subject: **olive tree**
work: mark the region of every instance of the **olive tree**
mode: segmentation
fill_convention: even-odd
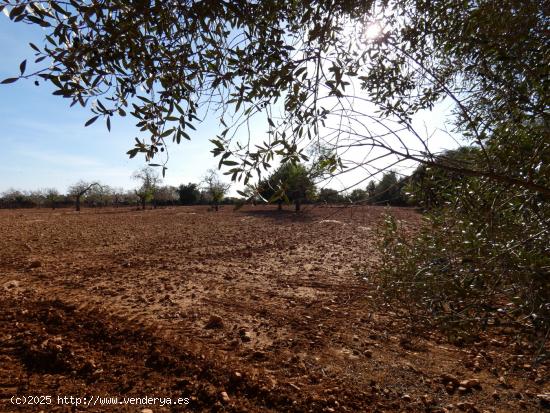
[[[51,207],[53,209],[55,209],[60,198],[60,196],[59,191],[55,188],[49,188],[44,190],[44,194],[46,199],[48,203]]]
[[[80,211],[81,207],[81,198],[90,190],[95,187],[102,187],[98,182],[92,182],[92,183],[81,180],[69,187],[67,192],[69,196],[73,197],[75,200],[75,207],[76,211]]]
[[[124,188],[120,187],[114,187],[112,188],[111,189],[111,201],[113,205],[118,209],[119,205],[125,202],[125,193]]]
[[[344,198],[338,190],[331,188],[320,188],[318,196],[318,200],[327,204],[332,204],[344,202]]]
[[[185,205],[192,205],[198,202],[200,197],[199,185],[195,183],[190,183],[186,184],[181,184],[177,189],[180,204]]]
[[[106,206],[110,204],[112,200],[112,188],[107,185],[100,185],[92,187],[87,193],[86,196],[86,202],[89,206],[98,207],[102,207]]]
[[[146,166],[137,171],[136,170],[132,176],[132,178],[137,181],[140,182],[140,186],[135,190],[135,194],[139,199],[142,209],[145,210],[146,204],[148,202],[154,201],[156,192],[158,189],[161,180],[158,174],[152,167]]]
[[[159,186],[155,192],[155,204],[166,205],[173,205],[179,200],[178,192],[177,188],[172,186]]]
[[[265,199],[271,201],[277,201],[279,210],[281,209],[283,200],[294,203],[296,212],[300,211],[302,202],[314,199],[316,190],[311,172],[303,164],[289,162],[282,165],[266,180],[259,184],[259,194]]]
[[[461,176],[457,173],[420,165],[409,179],[405,188],[413,202],[424,210],[424,223],[413,237],[394,219],[388,218],[380,242],[382,256],[377,282],[385,302],[409,303],[416,328],[437,326],[444,329],[453,339],[462,340],[490,327],[509,326],[519,336],[532,340],[531,349],[542,349],[550,331],[550,290],[548,286],[548,271],[550,264],[550,245],[548,233],[550,218],[550,208],[545,207],[542,197],[526,197],[524,191],[495,184],[486,178]],[[444,154],[441,162],[467,162],[475,164],[483,161],[484,155],[478,150],[461,148]]]
[[[231,186],[230,184],[222,182],[217,172],[213,169],[209,169],[203,178],[203,183],[205,195],[207,200],[211,203],[214,210],[218,212],[219,205],[229,190]]]

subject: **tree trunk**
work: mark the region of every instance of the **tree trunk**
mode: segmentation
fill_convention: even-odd
[[[279,200],[278,203],[278,208],[276,208],[280,211],[282,210],[282,206],[283,204],[281,200]]]
[[[142,211],[143,209],[144,211],[146,207],[145,203],[146,205],[146,201],[144,196],[143,198],[141,198]]]
[[[301,202],[298,198],[295,202],[295,212],[299,212],[301,207]]]
[[[76,211],[78,211],[79,213],[80,209],[80,196],[79,194],[76,198]]]

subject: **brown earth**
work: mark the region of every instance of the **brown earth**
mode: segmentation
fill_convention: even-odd
[[[203,208],[181,207],[142,211],[126,209],[72,211],[21,210],[0,212],[0,412],[54,411],[123,412],[143,411],[310,412],[486,411],[491,412],[539,411],[545,408],[538,395],[548,391],[546,364],[532,362],[508,336],[484,336],[469,346],[456,347],[437,334],[412,337],[399,308],[381,308],[374,303],[377,292],[368,275],[376,259],[376,227],[386,209],[379,207],[341,208],[312,208],[299,215],[256,206],[237,211],[225,206],[218,214]],[[117,397],[120,402],[126,397],[188,398],[188,405],[101,405],[98,397]],[[392,213],[413,229],[421,218],[410,209],[393,209]],[[85,397],[90,406],[59,405],[57,396]],[[12,404],[14,394],[27,404]]]

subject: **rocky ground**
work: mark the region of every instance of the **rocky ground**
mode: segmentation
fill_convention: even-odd
[[[202,411],[247,412],[417,412],[535,412],[548,408],[548,367],[544,362],[534,363],[527,348],[507,334],[480,336],[477,342],[457,348],[436,332],[423,336],[412,335],[400,308],[383,308],[375,304],[377,291],[368,274],[376,260],[376,228],[386,210],[382,207],[326,208],[309,206],[304,213],[278,212],[266,207],[248,207],[234,212],[229,206],[214,214],[203,207],[180,207],[142,211],[128,209],[86,210],[78,214],[68,210],[0,210],[0,412],[55,411],[123,412]],[[143,397],[184,398],[188,404],[172,405],[100,404],[98,397]],[[393,214],[414,230],[421,218],[410,209],[390,209]],[[90,405],[58,404],[58,396],[84,397]],[[13,395],[25,400],[27,404],[12,404]],[[31,396],[52,396],[48,399],[27,398]]]

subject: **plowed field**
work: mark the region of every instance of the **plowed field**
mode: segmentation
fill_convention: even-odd
[[[322,412],[477,411],[502,412],[539,411],[545,407],[536,395],[547,391],[545,364],[533,365],[507,337],[481,337],[477,343],[458,348],[436,334],[412,338],[399,309],[376,307],[376,289],[368,275],[376,258],[376,229],[385,207],[334,208],[309,207],[304,213],[278,212],[266,207],[248,207],[234,212],[229,206],[216,213],[204,207],[178,207],[141,211],[131,209],[87,210],[77,213],[67,210],[0,210],[0,412],[52,411],[125,412],[203,411],[246,412]],[[418,226],[421,218],[410,209],[391,209],[392,213],[412,228]],[[480,384],[460,392],[448,382],[478,379]],[[123,397],[158,397],[153,403],[133,403]],[[78,405],[60,399],[65,396],[80,397]],[[174,405],[177,398],[185,399],[186,403]]]

